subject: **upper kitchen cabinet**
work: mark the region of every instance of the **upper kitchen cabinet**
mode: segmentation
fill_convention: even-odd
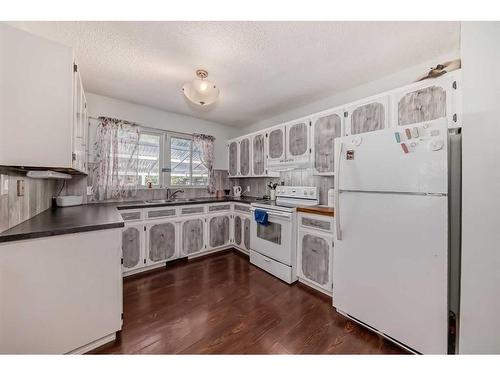
[[[252,177],[279,177],[279,173],[274,173],[270,171],[267,167],[267,141],[266,132],[262,132],[251,135],[252,158],[251,169]]]
[[[310,158],[312,151],[310,145],[310,131],[311,123],[309,119],[302,119],[304,120],[295,121],[286,125],[286,154],[287,162],[296,164],[302,166],[307,167],[309,166]]]
[[[252,176],[266,176],[266,163],[265,140],[265,133],[260,133],[252,135],[252,151],[253,155],[252,162]]]
[[[238,174],[238,142],[239,141],[235,140],[234,141],[230,141],[228,145],[228,154],[229,166],[228,171],[229,177],[236,177]]]
[[[250,175],[251,154],[250,149],[250,137],[243,137],[239,142],[239,173],[238,173],[240,177],[249,177]]]
[[[340,109],[330,111],[321,113],[313,117],[311,131],[311,142],[312,148],[314,173],[318,175],[334,175],[334,157],[335,153],[334,148],[334,139],[343,135],[343,111]]]
[[[228,141],[229,177],[274,177],[279,174],[270,172],[267,166],[267,160],[268,152],[267,147],[266,132],[250,134],[233,140]],[[284,132],[283,135],[283,152],[284,150]]]
[[[268,167],[282,163],[285,161],[286,157],[285,132],[286,130],[284,125],[280,125],[267,130],[267,161]]]
[[[409,125],[422,122],[435,120],[441,118],[447,118],[448,127],[460,127],[458,114],[461,112],[460,103],[460,75],[457,71],[439,78],[425,80],[408,86],[400,90],[395,91],[393,95],[394,109],[394,117],[393,122],[398,126]]]
[[[267,164],[268,170],[275,172],[297,168],[306,168],[310,166],[310,157],[311,153],[310,140],[310,130],[311,124],[309,120],[304,119],[295,121],[282,125],[268,129],[267,134],[268,143],[267,147],[268,153]]]
[[[389,95],[381,95],[381,96],[369,98],[369,99],[354,103],[345,108],[344,116],[346,117],[346,133],[349,135],[354,135],[383,129],[390,126],[389,121],[390,117],[389,112]]]
[[[86,162],[86,145],[87,120],[85,98],[78,71],[71,48],[0,23],[0,107],[0,165],[35,167],[40,167],[77,173],[85,172]]]

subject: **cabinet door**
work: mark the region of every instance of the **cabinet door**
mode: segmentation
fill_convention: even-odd
[[[234,218],[233,232],[234,234],[233,238],[236,246],[241,248],[242,247],[243,235],[242,237],[243,231],[243,224],[242,217],[238,215],[235,215]]]
[[[265,133],[260,133],[262,134],[257,134],[252,137],[252,176],[262,176],[266,175],[265,156]]]
[[[347,134],[352,135],[359,134],[383,129],[389,127],[389,122],[388,107],[389,100],[388,96],[381,96],[381,97],[357,104],[351,106],[346,109],[347,115]]]
[[[334,158],[335,152],[334,148],[335,138],[342,136],[343,132],[342,125],[343,113],[340,111],[322,115],[312,120],[312,137],[313,159],[313,165],[315,174],[322,175],[334,175]]]
[[[310,125],[310,120],[305,120],[299,122],[286,125],[286,157],[291,160],[298,161],[309,160],[311,152],[309,143]]]
[[[185,221],[181,223],[182,247],[182,254],[186,256],[197,253],[205,249],[205,218],[194,218]]]
[[[122,246],[123,268],[123,272],[126,272],[143,267],[144,265],[144,226],[142,225],[126,226],[122,231]]]
[[[246,177],[250,176],[250,157],[251,159],[250,150],[250,139],[248,138],[244,138],[240,140],[239,149],[239,175],[242,176],[246,176]]]
[[[230,224],[230,218],[228,214],[220,215],[212,216],[208,217],[208,228],[209,248],[212,249],[227,245],[229,244]]]
[[[285,126],[281,126],[269,130],[267,133],[267,139],[268,139],[267,143],[268,153],[267,151],[268,157],[268,164],[273,163],[279,163],[280,161],[285,159]]]
[[[298,245],[299,249],[298,256],[298,272],[300,277],[316,285],[325,290],[332,291],[332,245],[333,237],[313,231],[308,231],[301,229],[299,232],[299,238]]]
[[[229,162],[229,166],[228,175],[232,177],[237,176],[238,170],[238,143],[237,141],[233,141],[229,143],[228,152]]]
[[[244,217],[243,222],[243,241],[244,249],[249,250],[250,250],[250,221],[251,223],[250,217]]]
[[[396,122],[398,126],[409,125],[422,122],[435,120],[441,118],[447,118],[449,126],[456,126],[457,118],[454,103],[455,83],[455,77],[451,76],[441,78],[433,80],[427,80],[397,92],[393,95],[395,106],[395,110],[397,115]]]
[[[87,104],[86,99],[84,94],[83,101],[83,117],[82,115],[83,121],[82,128],[83,134],[82,157],[82,168],[81,172],[88,173],[88,154],[89,156],[88,147],[89,140],[88,137],[88,133],[89,129]],[[83,88],[82,91],[83,93]]]
[[[177,235],[176,224],[173,222],[160,222],[147,225],[147,264],[149,265],[168,261],[177,258]]]

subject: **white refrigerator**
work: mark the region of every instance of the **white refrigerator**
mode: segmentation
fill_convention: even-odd
[[[334,246],[333,287],[333,304],[338,311],[414,352],[444,354],[448,353],[448,315],[449,311],[448,288],[449,209],[448,198],[449,183],[448,158],[449,139],[446,121],[435,121],[338,138],[336,142],[335,210],[336,238]]]

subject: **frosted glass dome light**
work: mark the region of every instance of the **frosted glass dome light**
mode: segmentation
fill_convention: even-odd
[[[185,83],[182,88],[185,96],[192,102],[198,105],[203,106],[209,105],[215,102],[219,95],[219,90],[216,85],[206,79],[208,76],[208,72],[204,70],[197,70],[196,74],[198,78],[195,79],[191,82]]]

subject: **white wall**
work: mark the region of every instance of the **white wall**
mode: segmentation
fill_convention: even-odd
[[[117,118],[137,123],[149,127],[187,133],[197,133],[210,134],[216,138],[214,154],[215,156],[214,169],[228,169],[228,163],[226,141],[237,135],[237,129],[192,117],[159,110],[149,107],[91,93],[86,93],[87,103],[90,116],[94,117],[105,116]]]
[[[461,305],[459,339],[459,352],[464,353],[500,353],[500,174],[500,154],[498,143],[500,136],[500,22],[463,22],[461,32],[461,46],[463,69],[463,120],[462,177],[463,181],[462,200],[462,263],[461,286]]]
[[[460,57],[460,51],[455,51],[448,54],[426,62],[421,64],[416,65],[362,85],[353,88],[311,103],[303,106],[291,109],[278,115],[256,123],[244,128],[239,129],[239,136],[263,129],[273,125],[292,120],[318,112],[339,106],[383,92],[397,88],[413,82],[419,77],[425,74],[431,67],[443,62],[453,60]],[[369,60],[365,63],[369,64]]]

